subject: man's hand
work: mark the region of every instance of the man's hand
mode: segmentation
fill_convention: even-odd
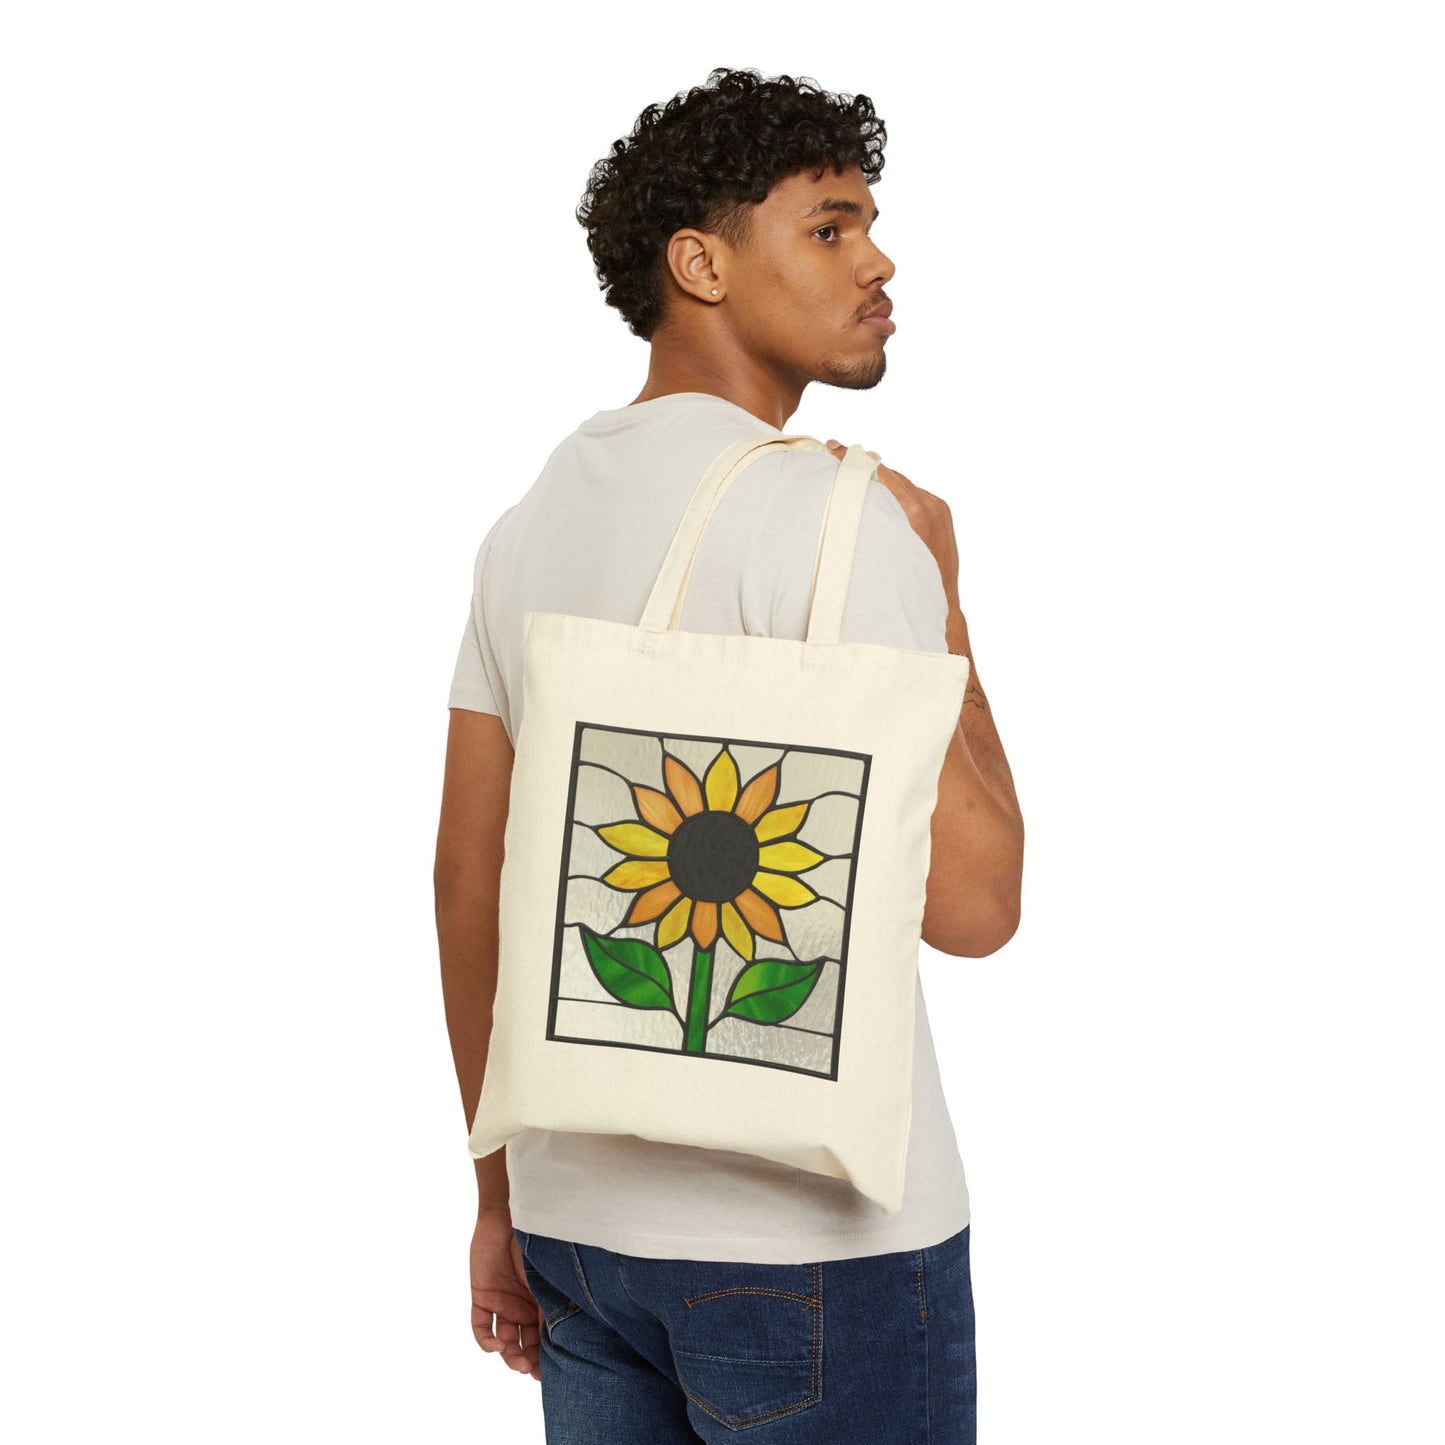
[[[522,1253],[514,1235],[509,1211],[480,1210],[471,1245],[470,1260],[473,1335],[484,1351],[499,1353],[508,1367],[540,1381],[540,1331],[546,1318],[526,1282]]]

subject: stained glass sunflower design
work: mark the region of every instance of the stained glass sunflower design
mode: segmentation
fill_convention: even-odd
[[[674,737],[579,723],[570,792],[568,857],[565,861],[548,1037],[722,1056],[835,1076],[852,881],[869,763],[867,755],[712,738]]]

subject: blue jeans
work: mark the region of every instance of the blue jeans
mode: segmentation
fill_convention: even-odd
[[[689,1445],[730,1440],[738,1431],[755,1430],[772,1445],[976,1445],[974,1312],[969,1259],[969,1225],[950,1238],[929,1248],[815,1263],[782,1265],[646,1258],[516,1230],[530,1288],[547,1317],[541,1335],[540,1383],[547,1445]]]

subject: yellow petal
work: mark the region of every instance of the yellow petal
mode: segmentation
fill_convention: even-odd
[[[701,788],[695,775],[679,759],[667,753],[664,758],[664,773],[666,785],[680,813],[685,817],[703,812],[704,806]]]
[[[620,851],[636,856],[654,858],[666,856],[669,844],[668,837],[641,823],[627,822],[599,827],[596,831],[603,840]]]
[[[750,824],[754,823],[765,810],[770,807],[776,795],[779,782],[779,766],[774,764],[761,772],[746,785],[734,809],[737,815]]]
[[[808,886],[792,876],[759,871],[752,880],[752,887],[767,898],[784,907],[797,907],[815,901],[819,896]]]
[[[774,809],[759,819],[754,830],[760,842],[766,842],[770,839],[791,834],[799,828],[810,805],[809,801]]]
[[[601,881],[619,889],[639,890],[661,882],[670,876],[666,860],[648,861],[630,859],[618,864],[602,877]]]
[[[721,922],[723,934],[736,953],[746,961],[752,962],[754,950],[753,935],[732,902],[724,902],[721,907]]]
[[[659,950],[666,950],[675,944],[686,934],[693,901],[683,896],[669,911],[658,925],[656,942]]]
[[[766,845],[759,850],[759,866],[771,869],[798,872],[814,866],[825,860],[825,855],[800,842],[790,841]]]
[[[709,808],[718,811],[731,811],[738,797],[739,776],[736,764],[728,750],[724,748],[716,757],[706,773],[705,788]]]

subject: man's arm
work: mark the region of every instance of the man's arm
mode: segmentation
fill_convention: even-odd
[[[951,512],[945,500],[918,487],[903,474],[879,462],[878,479],[897,500],[910,527],[927,548],[937,566],[947,607],[945,639],[949,651],[969,656],[970,673],[959,722],[945,756],[931,828],[931,852],[922,937],[932,947],[954,956],[983,957],[1003,947],[1017,930],[1020,917],[1024,827],[1010,772],[978,673],[958,595],[959,557]],[[846,449],[832,440],[828,450],[840,460]]]
[[[450,711],[441,811],[434,868],[434,895],[446,1019],[468,1130],[472,1127],[480,1096],[490,1038],[498,970],[498,908],[504,840],[514,753],[500,716],[453,707]],[[475,1163],[480,1209],[511,1212],[505,1146]]]
[[[970,672],[958,727],[947,749],[931,830],[932,846],[923,931],[923,941],[940,951],[959,956],[982,957],[1004,946],[1016,931],[1020,920],[1024,826],[1007,761],[979,675],[955,589],[944,588],[950,597],[946,634],[950,652],[969,656]]]

